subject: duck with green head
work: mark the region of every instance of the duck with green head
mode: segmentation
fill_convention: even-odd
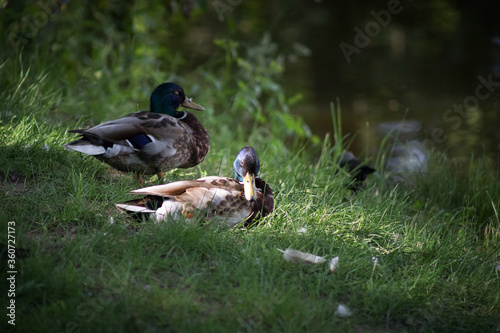
[[[156,174],[160,176],[163,172],[178,168],[187,168],[195,166],[203,161],[209,149],[209,137],[207,131],[196,117],[190,113],[176,110],[181,106],[197,110],[204,110],[204,108],[185,96],[183,88],[172,82],[160,84],[153,92],[150,99],[150,111],[141,111],[130,114],[118,119],[109,121],[88,129],[79,129],[68,132],[81,134],[81,138],[64,145],[67,150],[76,151],[95,157],[120,171],[136,173],[138,180],[141,174],[149,175]]]
[[[206,222],[213,220],[231,227],[239,225],[250,225],[260,218],[270,214],[274,208],[274,201],[272,189],[266,182],[257,176],[260,169],[260,162],[257,157],[256,151],[251,147],[244,147],[237,156],[234,162],[235,179],[225,177],[213,176],[205,177],[192,181],[181,181],[138,189],[130,193],[146,195],[139,199],[129,201],[123,204],[116,204],[118,208],[139,216],[143,215],[151,216],[156,223],[171,220],[175,221],[183,217],[187,222],[202,219]]]

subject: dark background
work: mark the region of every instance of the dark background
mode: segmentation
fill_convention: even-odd
[[[151,53],[149,58],[155,70],[193,75],[201,67],[220,62],[224,56],[214,43],[215,39],[224,38],[236,41],[241,45],[262,45],[271,49],[285,69],[280,81],[289,96],[297,95],[299,101],[291,107],[291,113],[303,116],[312,132],[320,136],[332,131],[330,103],[339,99],[342,111],[344,133],[350,133],[354,139],[350,147],[354,152],[372,154],[378,149],[384,136],[398,134],[398,146],[417,155],[435,148],[457,158],[467,158],[472,154],[485,154],[494,161],[498,160],[500,145],[500,88],[476,105],[465,107],[463,115],[452,111],[454,104],[462,104],[470,96],[474,96],[480,76],[500,83],[500,7],[498,2],[445,0],[421,1],[317,1],[311,0],[289,1],[240,0],[202,1],[190,0],[168,1],[68,1],[4,1],[0,14],[5,46],[4,56],[17,56],[22,53],[23,61],[35,62],[39,54],[51,54],[60,66],[76,74],[64,78],[70,83],[88,68],[113,68],[118,64],[126,69],[134,62],[134,55],[143,48]],[[356,31],[364,31],[369,24],[376,29],[366,46],[362,47],[347,60],[340,45],[355,46]],[[387,11],[389,5],[399,8],[385,27],[377,25],[373,12]],[[147,76],[151,73],[146,69],[141,75]],[[47,13],[46,21],[40,11]]]

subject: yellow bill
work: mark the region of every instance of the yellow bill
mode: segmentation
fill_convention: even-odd
[[[247,201],[252,201],[256,200],[257,196],[257,193],[255,185],[255,178],[249,173],[247,173],[244,178],[243,180],[245,197]]]

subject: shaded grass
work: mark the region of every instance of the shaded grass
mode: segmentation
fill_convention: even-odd
[[[499,273],[493,269],[499,260],[498,200],[500,193],[498,177],[477,158],[467,166],[450,163],[442,154],[430,160],[426,173],[405,176],[405,181],[392,188],[383,182],[384,176],[370,177],[367,189],[354,196],[344,189],[345,175],[335,172],[333,149],[326,141],[322,147],[295,141],[286,146],[281,139],[285,134],[264,126],[253,126],[254,132],[243,135],[230,130],[234,115],[218,115],[216,119],[200,116],[211,133],[212,148],[205,162],[192,169],[175,171],[168,175],[170,180],[191,179],[206,175],[232,175],[233,156],[243,145],[250,144],[256,148],[262,163],[262,176],[275,191],[276,210],[256,227],[245,229],[225,229],[211,226],[136,224],[116,210],[113,205],[126,199],[128,191],[139,186],[133,176],[114,172],[97,160],[63,150],[62,144],[72,139],[65,129],[78,127],[58,118],[58,109],[71,107],[73,99],[65,100],[37,77],[23,74],[19,79],[23,96],[6,92],[0,112],[2,121],[0,131],[1,222],[16,221],[16,247],[30,249],[30,257],[17,260],[16,301],[16,328],[20,331],[132,331],[136,332],[189,331],[342,331],[351,332],[450,331],[494,331],[500,319]],[[296,266],[284,261],[278,249],[293,248],[327,257],[340,256],[340,266],[334,274],[325,266]],[[337,304],[347,304],[355,312],[351,318],[341,318],[334,315]],[[306,234],[298,233],[299,228],[306,228]],[[17,109],[14,114],[8,114],[14,105]],[[2,328],[11,328],[3,320]],[[2,290],[8,289],[3,278]]]

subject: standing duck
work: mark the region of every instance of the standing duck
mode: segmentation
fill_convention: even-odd
[[[188,221],[196,220],[197,217],[206,220],[216,220],[231,227],[242,224],[246,226],[251,224],[256,220],[271,213],[274,207],[274,201],[272,189],[265,181],[257,177],[260,167],[260,162],[257,157],[256,151],[251,147],[244,147],[237,156],[233,164],[235,179],[226,177],[212,176],[205,177],[192,181],[181,181],[138,189],[131,192],[133,194],[142,194],[147,196],[140,199],[132,200],[125,203],[115,205],[120,209],[140,215],[150,215],[157,223],[167,221],[167,217],[175,221],[182,216]]]
[[[150,99],[150,111],[139,111],[114,120],[109,121],[88,129],[79,129],[68,131],[82,136],[78,139],[64,145],[65,149],[79,152],[95,157],[120,171],[129,172],[135,172],[139,180],[141,174],[149,175],[156,174],[161,177],[164,171],[168,171],[176,168],[187,168],[195,166],[203,161],[209,149],[209,137],[207,131],[196,117],[190,113],[176,110],[181,106],[197,110],[204,110],[204,108],[185,96],[183,88],[171,81],[158,86],[153,92]]]

